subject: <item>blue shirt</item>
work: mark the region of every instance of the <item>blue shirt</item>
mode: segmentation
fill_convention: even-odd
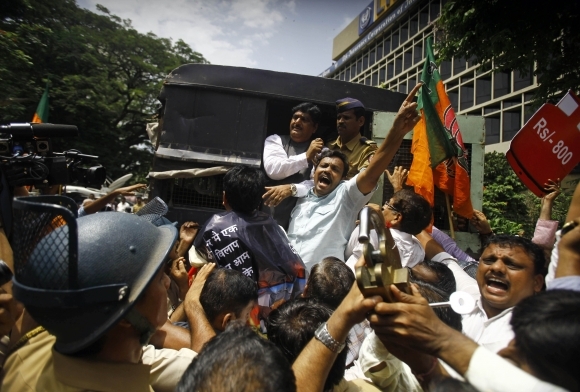
[[[308,270],[314,265],[319,263],[326,257],[332,256],[344,261],[344,252],[351,234],[355,226],[355,222],[359,212],[370,199],[374,191],[366,195],[362,194],[355,183],[358,175],[347,181],[342,181],[330,194],[320,197],[314,194],[313,188],[310,189],[306,197],[299,200],[291,215],[291,219],[288,231],[288,236],[292,245],[299,254]]]

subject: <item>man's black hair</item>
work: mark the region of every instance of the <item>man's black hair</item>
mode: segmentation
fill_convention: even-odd
[[[487,243],[484,249],[493,244],[502,248],[509,247],[507,248],[519,247],[523,249],[533,261],[534,265],[534,274],[543,274],[544,272],[546,262],[545,255],[541,247],[534,243],[530,240],[519,236],[501,234],[503,235],[495,235],[489,238]]]
[[[434,273],[437,277],[437,282],[425,282],[431,284],[444,292],[449,296],[456,291],[456,281],[452,271],[445,264],[428,260],[418,263],[422,265],[427,268]],[[412,275],[412,268],[411,270],[411,277]]]
[[[319,163],[325,158],[331,158],[336,157],[342,160],[344,168],[343,171],[342,177],[345,178],[349,170],[349,164],[346,155],[341,152],[337,150],[332,150],[328,149],[320,153],[317,159],[317,162],[315,168],[318,167]]]
[[[423,280],[411,278],[410,281],[416,284],[420,293],[429,303],[444,302],[449,301],[449,295],[437,287]],[[451,307],[442,307],[433,309],[439,319],[449,326],[460,332],[462,331],[462,317],[451,309]]]
[[[204,391],[237,392],[269,391],[284,392],[296,392],[295,377],[289,363],[276,346],[267,340],[260,337],[240,321],[230,322],[225,331],[208,342],[187,368],[177,386],[176,392]]]
[[[580,292],[565,290],[550,290],[524,299],[515,306],[510,323],[515,334],[515,345],[520,355],[524,357],[535,375],[541,379],[569,390],[580,390],[580,373],[577,368],[580,361]]]
[[[332,313],[332,309],[320,302],[309,298],[297,298],[284,304],[270,313],[268,320],[268,339],[275,344],[279,348],[290,363],[293,363],[303,349],[314,336],[316,330],[320,324],[327,321]],[[340,382],[344,376],[346,357],[349,350],[345,347],[338,355],[330,371],[325,383],[324,391],[332,390],[334,386]]]
[[[250,278],[244,275],[239,271],[225,268],[221,268],[213,271],[208,277],[204,285],[200,295],[200,302],[208,319],[212,323],[221,313],[233,313],[238,317],[242,310],[252,301],[257,301],[258,296],[256,283]]]
[[[295,112],[300,111],[303,113],[308,113],[314,125],[316,125],[319,123],[321,115],[321,111],[320,110],[317,106],[313,104],[308,102],[304,102],[292,108],[292,114],[297,113]]]
[[[335,310],[350,290],[355,280],[354,272],[342,261],[334,257],[328,257],[312,267],[307,284],[307,296],[324,303]]]
[[[428,201],[420,195],[409,189],[404,189],[394,193],[391,205],[401,213],[402,217],[400,224],[400,230],[406,233],[417,235],[430,223],[432,215],[432,210]]]
[[[265,185],[266,181],[264,173],[260,170],[245,166],[239,165],[230,169],[225,175],[223,181],[223,190],[225,193],[227,201],[231,207],[236,212],[247,213],[251,213],[259,207],[262,201],[262,196],[265,191]]]

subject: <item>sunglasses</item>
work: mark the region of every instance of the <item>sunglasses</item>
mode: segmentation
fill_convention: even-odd
[[[385,206],[386,207],[391,210],[397,213],[401,214],[401,213],[398,209],[394,207],[390,204],[387,202],[384,203],[383,211]]]

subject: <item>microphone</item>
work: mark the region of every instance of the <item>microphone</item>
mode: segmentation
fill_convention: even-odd
[[[12,124],[0,126],[0,133],[8,133],[13,135],[14,138],[18,136],[31,138],[34,137],[71,137],[78,136],[78,126],[61,124],[41,123],[10,123]]]

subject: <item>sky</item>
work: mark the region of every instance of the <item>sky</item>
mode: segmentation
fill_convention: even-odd
[[[124,19],[131,19],[134,28],[143,33],[152,32],[160,37],[184,40],[195,51],[200,53],[212,64],[255,68],[317,76],[332,65],[332,39],[370,4],[371,0],[148,0],[77,0],[80,6],[95,12],[97,3],[103,5],[112,13]]]

